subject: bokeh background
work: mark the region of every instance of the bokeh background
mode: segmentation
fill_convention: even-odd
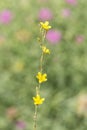
[[[46,41],[47,47],[51,49],[51,54],[45,58],[44,69],[48,76],[48,81],[42,85],[41,92],[42,97],[45,97],[45,101],[44,104],[40,105],[38,112],[38,130],[86,130],[87,128],[87,1],[85,0],[0,0],[0,130],[28,130],[33,129],[33,124],[34,106],[32,98],[35,94],[35,88],[38,83],[37,82],[35,77],[38,71],[39,60],[41,53],[39,49],[39,45],[37,39],[39,35],[39,22],[42,21],[48,20],[53,28],[46,34]]]

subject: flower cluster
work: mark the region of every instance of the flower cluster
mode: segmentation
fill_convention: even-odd
[[[47,48],[45,47],[47,46],[42,46],[42,51],[46,54],[50,54],[50,50]]]

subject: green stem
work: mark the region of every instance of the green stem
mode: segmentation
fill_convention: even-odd
[[[37,109],[38,105],[35,105],[34,119],[34,130],[38,129],[37,128]],[[44,55],[43,50],[40,58],[40,71],[42,74],[43,68],[43,61]],[[43,44],[45,39],[46,33],[43,29],[42,31],[42,36],[41,37],[42,41],[41,39],[42,42],[40,44],[42,50],[42,46]],[[37,88],[36,86],[36,95],[40,93],[40,84],[41,86],[40,82]],[[40,31],[41,33],[41,30]]]
[[[40,70],[41,74],[43,70],[43,60],[44,56],[43,52],[42,52],[40,60]]]
[[[37,126],[37,105],[35,105],[35,109],[34,118],[34,130],[36,130]]]

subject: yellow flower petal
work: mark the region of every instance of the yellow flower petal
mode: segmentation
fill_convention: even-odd
[[[42,51],[46,54],[50,54],[50,50],[44,46],[42,46]]]
[[[40,97],[40,95],[36,95],[36,97],[33,97],[34,103],[35,105],[39,105],[42,104],[45,99]]]
[[[48,26],[49,24],[48,20],[47,22],[46,20],[45,25]]]
[[[39,83],[41,83],[47,81],[47,74],[46,73],[42,74],[43,73],[39,72],[38,73],[36,76],[37,80],[38,78]]]
[[[41,28],[46,29],[44,30],[48,30],[52,27],[50,25],[49,27],[49,22],[47,21],[43,22],[45,23],[41,22],[40,21]]]

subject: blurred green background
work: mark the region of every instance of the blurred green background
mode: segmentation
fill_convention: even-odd
[[[39,59],[41,54],[38,43],[37,38],[39,35],[39,23],[42,19],[42,21],[49,20],[50,24],[52,27],[53,33],[51,37],[47,37],[47,41],[46,42],[48,47],[51,51],[50,55],[46,57],[44,65],[44,69],[48,76],[48,81],[42,85],[41,92],[42,97],[45,97],[45,103],[39,106],[38,119],[38,126],[37,130],[87,130],[87,42],[87,1],[85,0],[38,0],[1,0],[0,3],[0,130],[28,130],[33,129],[33,124],[34,106],[32,98],[35,94],[35,88],[38,83],[37,82],[35,77],[38,71]],[[44,15],[42,9],[47,10]],[[57,34],[54,33],[56,30]]]

